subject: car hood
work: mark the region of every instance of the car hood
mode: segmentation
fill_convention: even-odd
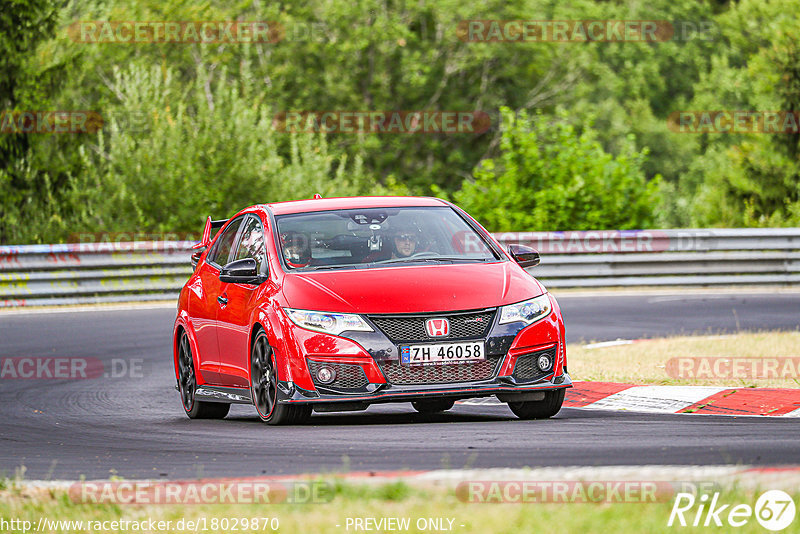
[[[507,261],[487,264],[445,264],[350,270],[290,273],[285,276],[283,282],[283,293],[287,303],[291,308],[346,313],[419,313],[477,309],[516,303],[545,293],[544,287],[515,263]]]

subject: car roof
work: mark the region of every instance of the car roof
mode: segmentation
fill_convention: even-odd
[[[276,216],[289,214],[346,209],[404,207],[439,207],[448,205],[445,201],[431,197],[376,196],[372,197],[347,197],[308,199],[265,204]]]

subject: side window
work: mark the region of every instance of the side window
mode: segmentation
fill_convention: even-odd
[[[220,266],[227,265],[230,252],[235,240],[237,233],[243,219],[239,219],[232,221],[218,238],[213,248],[209,253],[207,257],[207,261]]]
[[[267,261],[264,240],[264,232],[262,224],[259,218],[251,215],[245,219],[241,236],[234,260],[238,260],[246,258],[253,258],[259,265],[259,274],[267,275]]]

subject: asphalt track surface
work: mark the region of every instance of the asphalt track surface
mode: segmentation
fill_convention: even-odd
[[[183,414],[174,385],[170,344],[174,310],[167,309],[0,315],[0,357],[45,356],[90,357],[142,363],[133,376],[84,380],[0,379],[0,474],[12,475],[23,465],[26,479],[103,479],[116,474],[127,478],[191,478],[207,476],[255,476],[317,472],[411,470],[475,467],[752,464],[762,466],[800,464],[800,426],[797,419],[646,414],[566,409],[549,421],[518,421],[505,406],[457,406],[445,415],[421,416],[407,404],[373,406],[365,413],[315,414],[306,426],[270,427],[262,424],[251,407],[235,406],[223,421],[191,421]],[[678,334],[734,332],[738,330],[795,330],[800,328],[800,293],[588,296],[559,296],[570,341],[597,341]]]

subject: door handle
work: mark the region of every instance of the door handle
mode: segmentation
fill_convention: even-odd
[[[222,306],[223,306],[227,305],[229,299],[223,296],[219,296],[217,297],[218,303]]]

